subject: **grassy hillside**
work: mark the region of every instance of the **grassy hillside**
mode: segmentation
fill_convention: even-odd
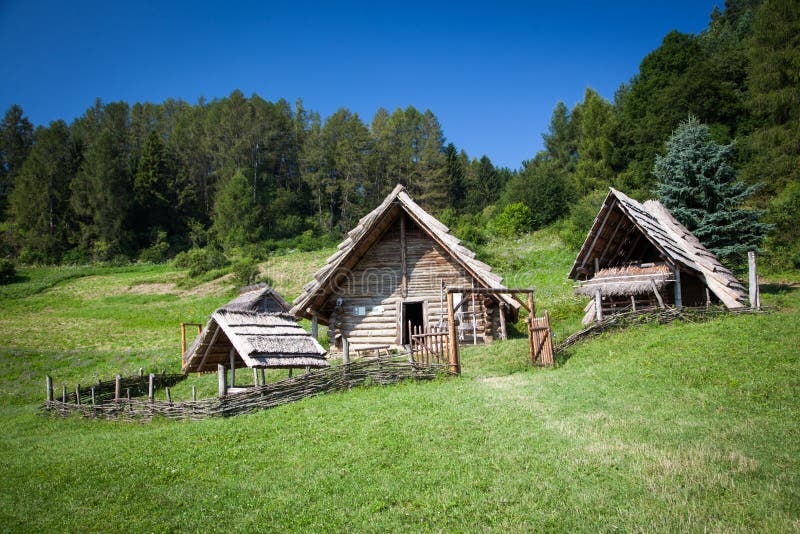
[[[800,290],[783,282],[764,286],[764,301],[781,309],[771,314],[725,317],[708,322],[642,326],[605,335],[576,347],[555,369],[534,369],[527,364],[524,338],[463,350],[464,376],[428,383],[411,383],[323,396],[249,416],[192,423],[157,422],[145,425],[53,419],[37,415],[45,371],[69,385],[141,366],[178,368],[178,321],[203,319],[233,288],[225,281],[188,291],[172,287],[184,274],[165,266],[104,269],[27,271],[28,281],[3,288],[0,297],[0,415],[5,423],[0,443],[0,529],[5,531],[76,530],[100,531],[231,530],[613,530],[798,530],[800,519]],[[538,304],[554,313],[557,331],[566,333],[575,327],[581,305],[562,278],[572,258],[548,232],[520,239],[494,260],[513,285],[536,285]],[[325,251],[275,259],[275,274],[314,270],[326,255]],[[290,296],[301,286],[269,276]],[[176,398],[185,398],[187,385],[176,388]]]

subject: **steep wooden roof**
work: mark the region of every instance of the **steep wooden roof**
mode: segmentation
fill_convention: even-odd
[[[231,311],[246,311],[266,313],[287,312],[290,310],[291,306],[279,293],[264,283],[243,287],[239,295],[220,309]]]
[[[462,245],[459,239],[449,233],[449,229],[414,202],[403,186],[398,184],[380,205],[362,218],[356,226],[348,232],[347,238],[338,245],[338,250],[326,260],[326,265],[315,273],[313,280],[306,285],[302,294],[295,299],[291,311],[295,316],[310,317],[309,309],[322,302],[330,292],[332,283],[339,272],[354,265],[367,249],[379,239],[381,234],[402,210],[430,237],[438,244],[483,287],[500,289],[504,288],[501,277],[490,271],[491,267],[475,258],[475,253]],[[515,310],[519,309],[519,303],[508,295],[497,295],[500,299]]]
[[[593,270],[593,262],[597,257],[601,268],[623,265],[627,261],[636,260],[628,255],[637,245],[642,236],[657,249],[663,259],[675,267],[688,268],[702,275],[711,291],[729,308],[742,307],[747,296],[743,285],[721,264],[716,256],[705,248],[693,234],[675,219],[661,203],[655,200],[648,200],[642,204],[611,187],[569,274],[569,278],[576,280],[586,279]]]

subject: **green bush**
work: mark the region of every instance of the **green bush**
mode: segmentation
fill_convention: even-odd
[[[13,261],[9,259],[2,258],[0,261],[0,285],[4,285],[10,283],[15,279],[16,275],[16,269],[15,265]]]
[[[193,278],[201,275],[216,269],[220,269],[229,265],[229,262],[223,253],[213,248],[194,248],[178,254],[173,261],[173,265],[178,268],[189,269],[189,276]]]
[[[597,190],[582,198],[578,203],[573,206],[569,216],[564,222],[559,233],[562,240],[572,249],[577,250],[582,246],[607,193],[602,190]]]
[[[233,266],[234,280],[239,287],[251,285],[256,282],[260,271],[259,270],[258,264],[253,258],[246,258],[239,261]]]
[[[517,202],[505,206],[500,214],[498,214],[493,223],[494,232],[498,235],[504,237],[509,237],[523,233],[530,230],[532,226],[533,220],[532,214],[530,208],[521,202]]]
[[[169,248],[169,244],[166,239],[166,232],[160,231],[157,234],[156,238],[151,246],[141,251],[139,255],[139,261],[146,263],[163,263],[167,258]]]

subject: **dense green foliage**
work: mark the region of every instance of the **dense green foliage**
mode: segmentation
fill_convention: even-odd
[[[800,216],[800,51],[800,9],[796,3],[779,0],[727,0],[725,9],[712,12],[707,30],[695,35],[671,31],[657,48],[642,60],[637,74],[621,86],[610,102],[588,87],[582,100],[570,108],[558,102],[544,138],[544,149],[514,170],[494,166],[487,156],[471,157],[446,140],[441,124],[430,110],[379,108],[369,122],[344,108],[324,119],[298,101],[294,106],[283,100],[271,102],[235,91],[227,97],[193,104],[178,100],[153,103],[98,102],[70,125],[59,121],[34,129],[18,106],[11,106],[0,124],[0,219],[6,219],[1,254],[19,257],[24,263],[153,260],[194,247],[212,245],[229,253],[234,248],[257,244],[263,248],[292,248],[291,240],[328,242],[338,238],[400,182],[427,209],[448,219],[455,232],[474,245],[486,241],[505,205],[521,202],[530,210],[533,229],[561,219],[573,245],[587,229],[583,206],[593,205],[597,194],[612,185],[639,199],[653,196],[658,186],[654,166],[672,132],[691,115],[707,126],[711,140],[724,145],[737,141],[730,155],[734,174],[750,185],[765,184],[746,204],[766,211],[766,220],[774,226],[764,248],[771,261],[787,266],[800,265],[800,233],[795,222]]]

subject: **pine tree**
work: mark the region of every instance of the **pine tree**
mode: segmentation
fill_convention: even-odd
[[[214,217],[212,231],[222,248],[226,250],[249,243],[254,243],[262,237],[261,230],[261,211],[258,205],[252,204],[252,191],[251,184],[243,173],[237,172],[228,182],[217,195],[214,208]]]
[[[9,195],[13,189],[15,178],[20,171],[32,147],[34,135],[33,127],[29,120],[24,116],[22,108],[17,105],[12,105],[5,114],[0,124],[0,220],[4,220],[6,207]]]
[[[770,226],[758,221],[763,212],[742,208],[745,201],[756,191],[758,186],[750,186],[738,180],[731,163],[734,144],[721,145],[712,140],[709,127],[691,116],[680,125],[667,142],[667,154],[656,158],[654,173],[657,178],[661,201],[683,225],[687,227],[710,250],[722,258],[734,262],[741,261],[748,250],[758,247]]]
[[[146,137],[133,183],[134,195],[139,212],[138,226],[149,233],[159,230],[166,231],[172,221],[176,202],[175,197],[175,188],[172,182],[168,161],[165,152],[164,146],[158,133],[152,130]]]

